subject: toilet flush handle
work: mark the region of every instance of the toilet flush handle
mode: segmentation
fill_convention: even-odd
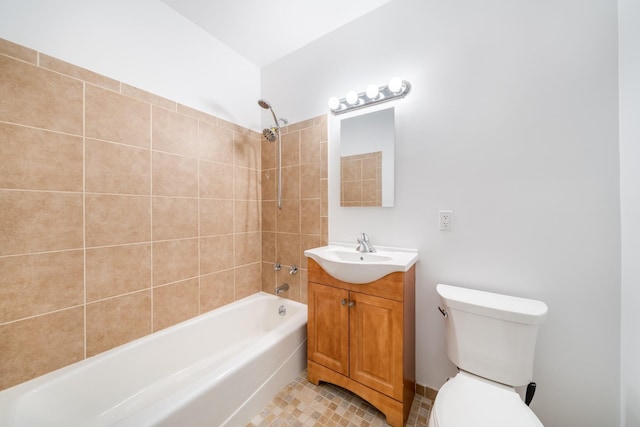
[[[448,318],[448,314],[447,311],[439,306],[438,305],[438,309],[442,315],[446,318]]]

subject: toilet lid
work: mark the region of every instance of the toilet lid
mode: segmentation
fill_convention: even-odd
[[[434,427],[542,427],[542,424],[513,388],[492,382],[461,371],[457,376],[445,383],[438,393],[432,410],[433,414]]]

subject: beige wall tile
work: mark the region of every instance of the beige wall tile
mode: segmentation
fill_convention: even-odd
[[[276,216],[277,202],[273,201],[263,201],[261,215],[262,213],[262,222],[261,227],[262,231],[276,231]]]
[[[278,179],[277,170],[273,169],[263,170],[261,173],[261,200],[277,200],[277,180]]]
[[[304,253],[305,250],[323,246],[321,236],[319,235],[315,235],[301,234],[301,244],[300,263],[300,267],[307,270],[308,264],[308,260]]]
[[[262,262],[276,263],[276,233],[263,231],[262,234]]]
[[[69,135],[8,124],[0,123],[0,150],[2,154],[2,160],[0,164],[0,188],[13,189],[75,191],[82,191],[83,155],[82,138]]]
[[[261,187],[259,183],[260,172],[256,170],[239,167],[234,167],[234,198],[237,200],[260,200]]]
[[[125,194],[150,195],[151,178],[150,151],[146,149],[90,139],[86,139],[85,148],[86,163],[85,176],[86,191],[91,192]]]
[[[249,168],[256,169],[260,169],[260,159],[261,149],[260,140],[246,134],[238,133],[234,133],[234,165]]]
[[[252,264],[242,266],[235,269],[235,299],[237,300],[261,291],[262,269],[261,262],[257,262]]]
[[[198,121],[191,117],[154,106],[152,109],[152,149],[177,154],[194,158],[198,158]]]
[[[36,51],[11,42],[7,40],[0,38],[0,54],[2,54],[34,64],[36,64],[38,59],[38,52]]]
[[[321,160],[321,132],[319,126],[314,126],[312,127],[301,130],[300,145],[300,164],[306,164],[320,162]]]
[[[181,113],[197,119],[201,122],[206,122],[214,125],[218,125],[219,120],[216,116],[200,111],[188,106],[176,102],[176,112]]]
[[[198,237],[198,198],[193,198],[153,197],[153,241]]]
[[[303,129],[308,128],[314,125],[314,119],[312,118],[310,119],[309,119],[291,124],[287,127],[289,132],[297,131]]]
[[[0,191],[0,234],[4,243],[0,246],[0,255],[10,255],[81,248],[83,244],[82,229],[82,193],[66,193],[7,191]]]
[[[296,132],[288,134],[282,136],[282,166],[296,166],[300,164],[300,132]],[[277,167],[277,163],[274,165],[274,167]],[[276,156],[278,155],[276,150]],[[277,162],[277,157],[276,157],[276,162]]]
[[[234,201],[235,210],[234,208],[235,216],[235,233],[253,232],[257,232],[261,230],[260,201]]]
[[[300,302],[304,304],[308,304],[308,271],[306,270],[301,270],[300,273]]]
[[[79,250],[0,258],[0,315],[0,323],[8,322],[35,315],[83,304],[84,300],[84,284],[83,251]]]
[[[125,83],[121,83],[121,88],[120,93],[138,100],[166,109],[170,111],[177,111],[177,103],[160,96],[129,85]]]
[[[296,233],[300,233],[300,217],[299,210],[300,204],[299,200],[282,200],[282,209],[276,209],[276,220],[277,226],[276,228],[278,232]]]
[[[275,288],[276,284],[276,271],[274,271],[274,264],[271,262],[266,262],[262,261],[262,291],[269,293],[274,293]]]
[[[261,136],[260,140],[261,150],[261,170],[269,169],[277,168],[277,142],[270,142],[265,138]]]
[[[107,298],[150,288],[151,284],[151,244],[138,244],[87,249],[86,254],[86,281],[87,303]]]
[[[301,264],[300,259],[300,234],[296,233],[276,233],[276,240],[277,260],[283,265],[295,265],[299,266]]]
[[[88,84],[85,90],[85,133],[86,137],[127,144],[149,149],[151,124],[150,117],[150,104]]]
[[[115,91],[120,91],[120,82],[114,80],[93,72],[47,55],[40,53],[39,56],[39,66],[50,70],[94,84],[101,87]]]
[[[151,217],[150,196],[140,196],[97,194],[88,193],[85,198],[86,229],[85,234],[87,248],[91,247],[132,243],[147,242],[151,240],[150,229]]]
[[[200,199],[199,205],[200,213],[200,236],[207,236],[223,234],[229,234],[234,232],[234,204],[233,200],[208,199]]]
[[[289,290],[280,294],[279,296],[296,301],[300,301],[300,271],[294,275],[290,274],[291,265],[283,265],[282,269],[276,273],[276,286],[280,286],[286,282],[289,286]]]
[[[300,167],[300,196],[302,199],[309,198],[320,198],[321,194],[320,187],[320,163],[312,163]]]
[[[199,272],[198,253],[198,239],[186,239],[182,240],[177,240],[158,242],[153,242],[153,282],[154,286],[170,283],[192,278],[197,277]]]
[[[84,356],[84,311],[82,306],[39,316],[16,322],[0,325],[0,343],[2,343],[2,369],[0,369],[0,389],[3,389],[81,360]]]
[[[230,269],[234,267],[234,235],[222,235],[220,236],[204,237],[200,239],[200,274],[207,274]]]
[[[298,165],[294,166],[282,167],[282,199],[300,199],[300,169]]]
[[[233,302],[235,290],[234,281],[234,269],[216,273],[204,275],[200,277],[200,312],[203,313]]]
[[[176,324],[180,322],[199,315],[199,280],[196,278],[164,286],[153,288],[153,295],[154,302],[153,307],[153,330],[154,332]]]
[[[0,79],[0,91],[2,98],[0,105],[0,121],[22,124],[45,129],[63,132],[75,135],[82,135],[83,129],[83,82],[35,66],[15,59],[0,55],[0,70],[2,70],[2,79]]]
[[[152,157],[152,180],[153,194],[157,196],[167,196],[198,197],[198,160],[186,157],[154,151]]]
[[[151,290],[146,290],[89,304],[86,307],[87,358],[141,337],[151,333]]]
[[[218,126],[204,121],[200,121],[198,138],[199,146],[199,155],[201,160],[205,160],[228,164],[233,164],[233,153],[234,146],[233,131]]]
[[[199,189],[200,197],[226,199],[233,199],[234,183],[234,167],[231,165],[220,163],[204,161],[199,161]]]
[[[261,260],[262,247],[261,238],[261,232],[251,232],[249,233],[235,233],[235,266],[243,265],[258,262]]]
[[[320,199],[305,199],[300,201],[301,223],[301,233],[306,234],[314,234],[319,235],[321,231],[320,222]]]

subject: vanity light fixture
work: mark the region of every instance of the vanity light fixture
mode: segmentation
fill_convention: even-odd
[[[396,77],[390,80],[388,84],[379,86],[372,84],[368,86],[365,92],[349,91],[344,98],[340,99],[336,97],[331,97],[328,102],[329,108],[334,115],[342,114],[347,112],[366,107],[405,97],[409,93],[411,86],[409,82]]]

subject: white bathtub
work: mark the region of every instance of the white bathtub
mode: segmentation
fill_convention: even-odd
[[[258,293],[208,313],[77,363],[0,392],[0,426],[48,426],[118,426],[122,427],[163,426],[245,426],[289,382],[306,367],[306,332],[307,310],[305,305],[264,293]],[[287,310],[285,315],[278,314],[281,305]]]

